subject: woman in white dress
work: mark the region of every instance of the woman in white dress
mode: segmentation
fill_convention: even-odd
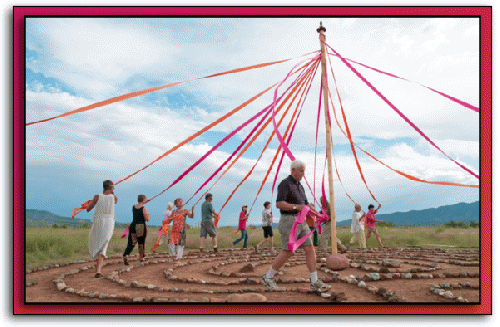
[[[88,213],[95,207],[94,214],[92,220],[92,224],[89,236],[89,255],[97,260],[95,278],[100,278],[102,275],[101,270],[109,242],[113,234],[115,222],[114,219],[114,206],[117,202],[117,197],[113,194],[114,186],[112,180],[107,180],[103,182],[103,194],[95,195],[86,209]]]

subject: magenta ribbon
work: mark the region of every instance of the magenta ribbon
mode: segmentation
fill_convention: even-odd
[[[268,110],[258,123],[246,137],[237,148],[215,172],[208,178],[188,200],[186,204],[206,185],[215,177],[218,173],[236,154],[243,146],[254,133],[267,117],[270,113],[271,109],[271,104],[263,110]],[[296,84],[299,79],[303,76],[306,69],[305,69],[294,82],[288,87],[286,91],[281,94],[282,95],[276,101],[280,101],[289,90]]]
[[[289,236],[288,249],[289,251],[293,252],[304,243],[306,239],[312,235],[317,228],[320,228],[322,222],[327,220],[326,216],[322,216],[313,211],[306,205],[297,216],[293,225],[292,226]],[[316,220],[317,222],[316,228],[314,228],[311,232],[301,238],[297,240],[297,225],[304,223],[305,220],[308,213],[315,215],[318,219]]]
[[[306,99],[311,87],[312,83],[310,83],[308,88],[306,92],[298,114],[290,132],[290,134],[287,140],[287,145],[290,143],[293,133],[302,109]],[[279,162],[277,168],[272,187],[272,200],[274,197],[274,190],[279,172],[281,167],[285,152],[283,151]],[[317,71],[318,70],[315,70],[312,79],[311,77],[311,81],[314,80],[315,75]]]
[[[165,192],[181,180],[192,170],[200,163],[205,159],[214,151],[224,143],[230,138],[257,118],[261,115],[266,111],[269,110],[268,107],[266,107],[258,113],[237,128],[218,143],[214,146],[204,155],[193,164],[185,171],[169,186],[164,190],[152,198],[148,200],[148,202],[152,200]]]
[[[395,78],[404,80],[410,82],[415,83],[432,91],[451,100],[452,101],[457,103],[463,106],[476,112],[479,112],[479,108],[472,105],[468,103],[462,101],[456,98],[436,90],[430,87],[424,85],[395,75],[390,73],[386,72],[380,70],[361,63],[355,61],[347,58],[344,58],[348,61],[355,63],[364,67],[385,75]],[[331,54],[336,56],[340,58],[338,54]]]
[[[479,179],[479,176],[461,164],[454,160],[450,157],[442,150],[425,134],[411,121],[398,109],[367,80],[351,65],[343,57],[327,44],[324,41],[324,44],[330,48],[334,52],[336,56],[340,58],[343,63],[349,68],[366,84],[399,115],[411,126],[432,145],[444,155],[456,164],[469,173]]]
[[[124,238],[128,236],[129,231],[129,227],[127,227],[121,237],[122,238]]]

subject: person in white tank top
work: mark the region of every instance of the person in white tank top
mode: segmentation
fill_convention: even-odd
[[[92,221],[92,225],[89,236],[89,255],[97,260],[96,267],[96,273],[94,277],[98,278],[102,277],[101,270],[109,242],[113,234],[115,221],[114,220],[114,206],[117,202],[117,197],[113,194],[114,186],[112,180],[105,180],[103,183],[103,193],[94,196],[94,197],[88,205],[86,209],[89,213],[94,207],[95,209]]]

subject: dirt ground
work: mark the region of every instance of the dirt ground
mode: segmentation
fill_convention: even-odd
[[[62,266],[55,264],[26,271],[25,303],[63,302],[67,303],[96,302],[224,302],[236,297],[245,302],[312,302],[383,303],[394,302],[427,303],[465,302],[476,303],[480,301],[479,254],[477,249],[450,250],[413,248],[399,249],[385,249],[354,250],[344,254],[350,261],[351,267],[334,272],[326,268],[325,259],[330,253],[317,252],[318,276],[332,287],[325,295],[309,292],[309,273],[306,266],[304,254],[300,249],[275,277],[284,291],[278,292],[268,292],[261,281],[261,276],[266,273],[277,253],[271,253],[265,249],[256,254],[253,249],[221,250],[216,254],[205,252],[201,254],[196,251],[187,251],[181,260],[175,261],[166,253],[148,254],[148,263],[140,264],[136,257],[131,257],[129,266],[125,266],[120,257],[106,258],[102,278],[95,278],[95,261],[83,260]],[[398,260],[393,266],[388,266],[384,259]],[[441,291],[432,291],[431,287],[437,287]]]

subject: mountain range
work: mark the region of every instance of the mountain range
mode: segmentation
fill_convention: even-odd
[[[389,214],[377,214],[376,219],[383,220],[387,223],[392,223],[396,226],[428,226],[445,224],[451,221],[469,223],[470,221],[479,222],[480,214],[480,208],[479,201],[472,203],[462,203],[421,210],[412,210],[408,212],[397,212]],[[25,213],[26,223],[26,227],[49,227],[55,224],[62,225],[69,227],[77,227],[87,223],[90,227],[91,223],[89,219],[73,219],[56,215],[46,210],[26,209]],[[337,226],[350,226],[351,220],[350,219],[337,222]],[[116,222],[116,228],[126,228],[129,224],[120,223]],[[274,222],[272,228],[277,228],[278,223]],[[275,219],[275,221],[279,219],[279,214]],[[158,226],[149,226],[152,227],[160,227]]]

